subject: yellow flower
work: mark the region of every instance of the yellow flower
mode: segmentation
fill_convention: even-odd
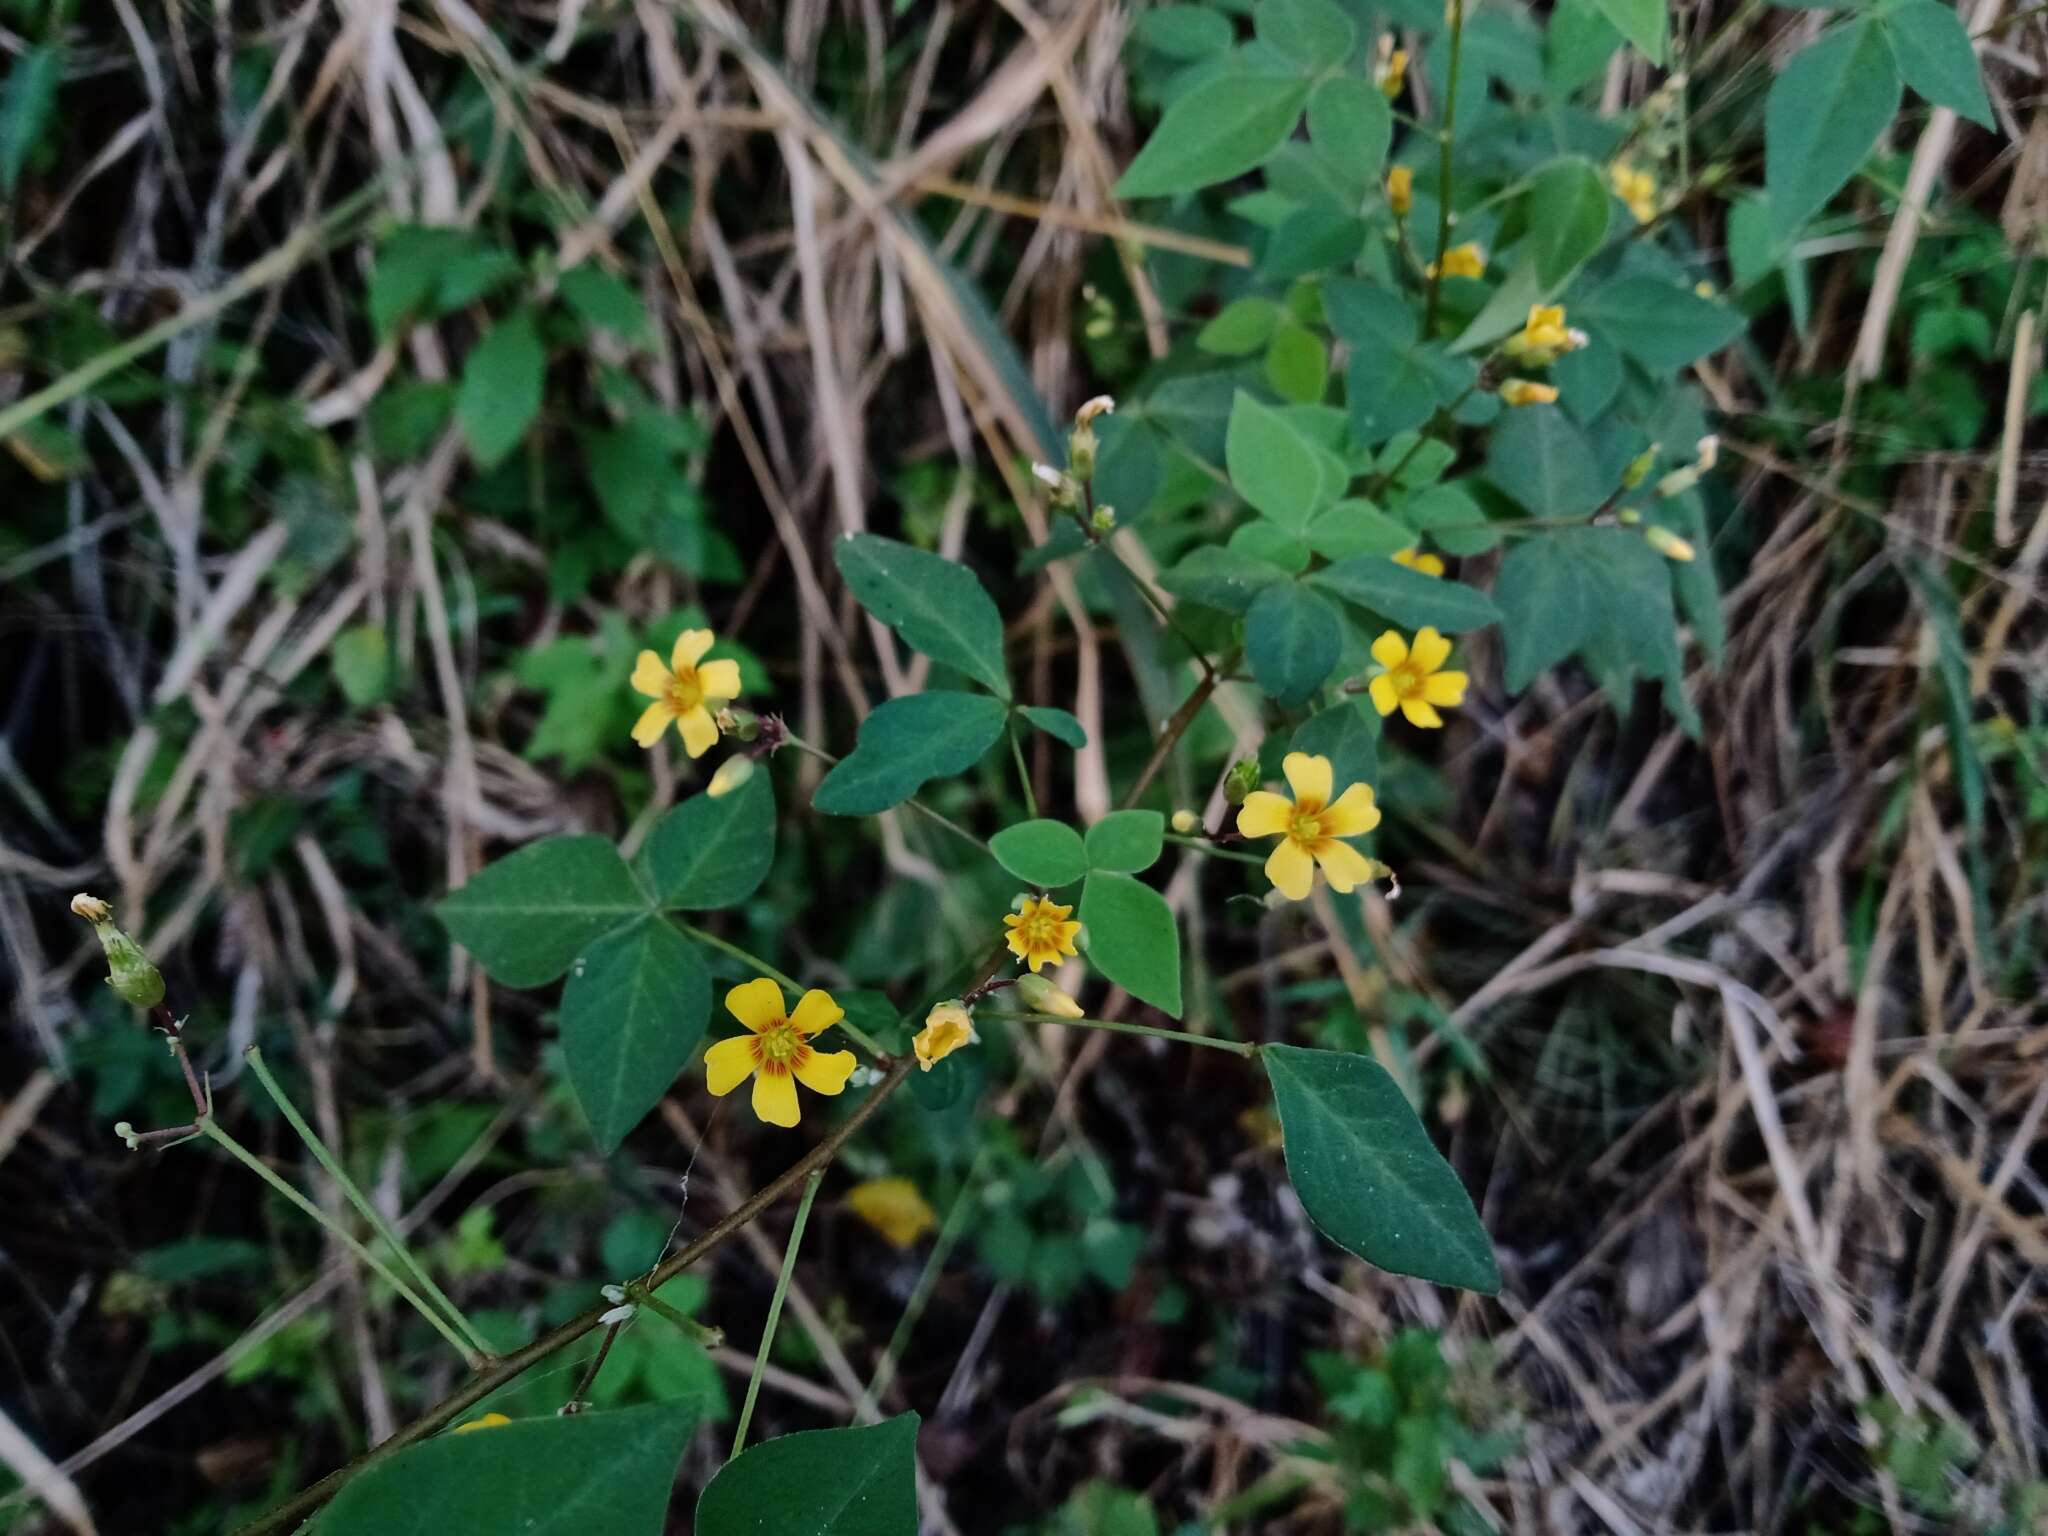
[[[1384,52],[1383,61],[1375,67],[1375,82],[1388,100],[1396,98],[1403,87],[1409,55],[1405,49],[1394,48]],[[1392,39],[1382,38],[1383,51]]]
[[[1500,398],[1510,407],[1553,403],[1558,399],[1559,391],[1555,385],[1518,378],[1510,378],[1502,383],[1499,389]]]
[[[1413,170],[1406,166],[1397,166],[1389,171],[1386,183],[1387,196],[1392,212],[1398,217],[1405,217],[1412,209]]]
[[[899,1176],[864,1181],[850,1189],[845,1199],[855,1214],[894,1247],[905,1250],[936,1225],[935,1213],[911,1180]]]
[[[1016,989],[1021,1001],[1034,1012],[1069,1018],[1084,1018],[1084,1011],[1074,998],[1048,980],[1035,974],[1019,977]]]
[[[706,1052],[707,1087],[714,1096],[723,1096],[753,1076],[752,1107],[761,1121],[790,1128],[800,1122],[796,1082],[827,1097],[841,1093],[857,1062],[852,1051],[820,1052],[810,1044],[811,1039],[844,1019],[844,1012],[827,993],[813,988],[805,992],[793,1011],[788,1011],[781,987],[769,978],[759,978],[729,990],[725,1006],[750,1033],[716,1042]]]
[[[1412,649],[1395,630],[1386,631],[1373,643],[1370,653],[1383,670],[1370,681],[1370,697],[1381,716],[1389,716],[1398,708],[1411,725],[1433,729],[1443,724],[1436,708],[1461,705],[1467,685],[1466,673],[1440,670],[1451,653],[1452,643],[1431,626],[1417,632]]]
[[[1004,917],[1009,948],[1035,972],[1048,963],[1056,963],[1063,956],[1074,956],[1077,952],[1074,940],[1082,925],[1070,920],[1073,906],[1055,904],[1048,896],[1025,900],[1020,911]]]
[[[1583,337],[1565,326],[1565,311],[1562,305],[1536,305],[1531,308],[1524,328],[1506,339],[1502,348],[1513,360],[1531,366],[1544,366],[1584,343]]]
[[[925,1028],[912,1039],[913,1050],[922,1071],[929,1072],[936,1064],[954,1051],[977,1040],[970,1013],[961,1002],[954,1000],[936,1004],[928,1014]]]
[[[673,720],[690,758],[699,758],[718,740],[719,730],[713,714],[741,692],[740,669],[733,659],[702,660],[715,641],[712,630],[684,630],[675,643],[668,667],[653,650],[640,651],[630,686],[653,699],[633,727],[633,739],[643,747],[653,747]]]
[[[1450,248],[1443,253],[1441,268],[1444,276],[1478,278],[1484,275],[1486,260],[1483,248],[1474,242],[1467,242]],[[1439,264],[1431,261],[1425,269],[1425,276],[1437,277]]]
[[[455,1427],[450,1433],[459,1435],[485,1429],[500,1427],[513,1422],[507,1415],[493,1411]]]
[[[1413,547],[1393,552],[1390,558],[1397,564],[1430,577],[1440,578],[1445,574],[1446,568],[1444,561],[1434,554],[1421,552]]]
[[[1637,170],[1624,160],[1617,160],[1610,165],[1610,182],[1616,195],[1625,203],[1639,224],[1647,224],[1657,216],[1657,184],[1651,172]]]
[[[1282,768],[1294,799],[1261,789],[1248,794],[1237,816],[1237,830],[1246,837],[1280,836],[1266,863],[1264,872],[1276,888],[1290,900],[1304,900],[1312,889],[1315,867],[1320,864],[1333,890],[1344,894],[1371,879],[1372,861],[1340,839],[1362,835],[1374,829],[1382,819],[1370,785],[1354,783],[1332,800],[1332,766],[1328,757],[1292,751],[1283,759]]]

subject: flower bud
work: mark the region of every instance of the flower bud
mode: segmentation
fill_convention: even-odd
[[[92,923],[106,956],[109,968],[108,984],[124,1001],[143,1009],[154,1008],[164,1000],[165,986],[160,973],[134,941],[111,921],[111,908],[102,900],[82,894],[74,897],[71,906],[74,913]]]
[[[1015,987],[1019,997],[1031,1011],[1069,1018],[1084,1017],[1084,1011],[1074,999],[1047,979],[1035,973],[1020,976]]]
[[[1105,535],[1113,532],[1116,526],[1115,510],[1112,506],[1104,505],[1096,509],[1092,515],[1091,526],[1094,532]]]
[[[1077,428],[1070,436],[1069,445],[1070,472],[1073,477],[1084,482],[1092,479],[1095,471],[1098,441],[1092,429],[1084,425]]]
[[[1077,427],[1088,427],[1097,416],[1114,413],[1115,403],[1113,397],[1106,395],[1099,395],[1087,401],[1077,410],[1075,419]]]
[[[742,742],[752,742],[759,738],[761,731],[761,719],[754,712],[728,704],[717,711],[717,722],[722,733]]]
[[[1184,835],[1194,834],[1202,825],[1200,818],[1193,811],[1186,809],[1178,809],[1172,814],[1171,825],[1175,832]]]
[[[116,1136],[121,1139],[131,1152],[139,1150],[140,1144],[139,1136],[131,1122],[124,1120],[116,1123],[113,1129]]]
[[[1625,526],[1634,526],[1639,525],[1642,519],[1640,510],[1632,507],[1620,509],[1616,514],[1617,522]]]
[[[752,758],[745,756],[733,756],[726,759],[715,772],[706,788],[705,793],[709,798],[719,798],[739,788],[748,782],[754,774],[756,766]]]
[[[1689,563],[1695,559],[1695,551],[1690,542],[1661,526],[1651,525],[1644,528],[1644,537],[1652,548],[1667,558],[1680,563]]]
[[[1259,766],[1256,758],[1246,758],[1235,763],[1227,773],[1224,783],[1225,799],[1232,804],[1242,804],[1248,795],[1259,787],[1261,780]]]
[[[1412,211],[1413,191],[1413,170],[1406,166],[1396,166],[1389,171],[1386,181],[1386,194],[1391,211],[1398,217],[1405,217]]]
[[[1649,447],[1631,461],[1622,475],[1622,485],[1625,490],[1633,490],[1642,484],[1653,467],[1659,454],[1661,445],[1653,442]]]
[[[1499,388],[1500,399],[1510,407],[1553,403],[1557,400],[1559,392],[1556,386],[1541,382],[1518,378],[1511,378],[1504,381]]]
[[[1075,506],[1079,500],[1079,489],[1071,477],[1047,464],[1039,463],[1033,465],[1032,474],[1048,488],[1048,500],[1056,509]]]
[[[912,1047],[921,1070],[928,1072],[940,1061],[957,1049],[977,1041],[970,1013],[959,999],[936,1004],[928,1013],[925,1028],[913,1038]]]

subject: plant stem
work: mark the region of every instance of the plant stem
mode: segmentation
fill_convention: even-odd
[[[604,1301],[473,1376],[381,1444],[240,1529],[233,1536],[270,1536],[295,1529],[334,1496],[346,1482],[442,1429],[532,1367],[597,1328],[613,1303]],[[789,1193],[811,1173],[829,1164],[848,1140],[902,1087],[916,1063],[907,1055],[893,1062],[884,1078],[844,1121],[796,1162],[651,1272],[643,1284],[653,1291],[719,1247]]]
[[[335,1222],[311,1200],[276,1173],[209,1117],[200,1123],[200,1133],[215,1142],[340,1241],[422,1315],[458,1351],[472,1370],[480,1370],[489,1352],[475,1350],[450,1326],[449,1322],[374,1253]]]
[[[251,1045],[244,1054],[249,1066],[298,1136],[380,1238],[418,1281],[420,1288],[441,1307],[475,1350],[488,1357],[493,1351],[451,1298],[441,1289],[415,1255],[362,1191],[293,1105],[265,1064],[260,1049]]]
[[[1166,833],[1165,841],[1185,846],[1206,854],[1256,866],[1263,867],[1265,860],[1255,854],[1221,847],[1212,839],[1198,836]]]
[[[784,1302],[792,1280],[795,1262],[811,1208],[825,1172],[821,1166],[809,1175],[796,1212],[740,1414],[728,1460],[739,1455],[744,1446]]]
[[[1428,281],[1423,337],[1426,342],[1432,335],[1438,312],[1445,256],[1448,248],[1452,218],[1453,171],[1456,101],[1460,77],[1464,0],[1449,0],[1449,59],[1444,110],[1444,123],[1440,145],[1440,168],[1438,234],[1435,268]]]
[[[1134,806],[1215,690],[1223,674],[1227,674],[1236,664],[1242,653],[1242,647],[1236,647],[1220,665],[1208,670],[1171,719],[1137,780],[1123,801],[1123,809]]]
[[[807,989],[791,977],[745,949],[673,915],[671,920],[678,930],[739,960],[780,985],[787,991],[801,996]],[[836,1026],[865,1050],[879,1063],[888,1063],[889,1055],[864,1031],[842,1018]]]
[[[1037,819],[1038,811],[1030,773],[1026,764],[1014,718],[1008,726],[1009,741],[1028,815],[1032,819]]]
[[[721,1347],[726,1340],[722,1328],[697,1321],[657,1296],[638,1280],[624,1286],[627,1297],[634,1305],[648,1309],[675,1327],[703,1348],[709,1350]]]
[[[1045,1023],[1151,1037],[1224,1051],[1246,1058],[1256,1055],[1258,1048],[1255,1043],[1228,1040],[1217,1037],[1121,1021],[1090,1018],[1078,1018],[1046,1013],[983,1013],[975,1017],[1013,1023]]]

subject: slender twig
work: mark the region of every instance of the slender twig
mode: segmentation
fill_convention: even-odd
[[[675,927],[686,935],[720,950],[748,965],[764,976],[777,982],[787,991],[801,996],[807,989],[785,973],[743,948],[679,918],[671,917]],[[836,1026],[865,1050],[880,1064],[886,1065],[891,1057],[864,1031],[842,1018]]]
[[[582,1374],[570,1398],[560,1410],[561,1416],[573,1416],[579,1414],[587,1404],[588,1396],[624,1324],[612,1323],[607,1328],[599,1348]]]
[[[606,1300],[476,1374],[378,1446],[237,1531],[233,1536],[267,1536],[294,1529],[334,1496],[345,1483],[440,1430],[531,1368],[599,1327],[614,1304]],[[810,1173],[829,1164],[846,1142],[901,1088],[916,1063],[908,1055],[895,1061],[883,1079],[843,1122],[787,1169],[650,1273],[645,1288],[654,1290],[713,1251],[795,1189]]]
[[[184,1042],[181,1023],[164,1003],[159,1002],[154,1010],[157,1025],[168,1038],[172,1054],[177,1061],[195,1106],[196,1120],[203,1120],[210,1112],[209,1099],[190,1059]]]
[[[1213,694],[1222,674],[1228,673],[1240,657],[1243,648],[1237,647],[1218,667],[1208,671],[1169,721],[1152,754],[1123,802],[1124,808],[1130,808],[1137,803],[1176,745]]]
[[[420,1288],[441,1307],[478,1353],[488,1357],[493,1351],[455,1302],[447,1296],[407,1245],[366,1196],[288,1098],[268,1068],[258,1047],[250,1046],[244,1054],[250,1068],[298,1136],[380,1238],[418,1281]]]
[[[1030,773],[1024,758],[1017,729],[1013,718],[1008,727],[1009,741],[1029,819],[1036,819],[1038,815],[1037,803]]]
[[[1257,1054],[1258,1047],[1255,1043],[1233,1040],[1123,1021],[1068,1016],[1046,1013],[1002,1013],[978,1012],[975,1019],[1017,1023],[1045,1023],[1157,1038],[1180,1043],[1220,1050],[1248,1058]]]
[[[1251,853],[1219,846],[1216,840],[1206,837],[1166,833],[1165,840],[1212,856],[1263,867],[1266,860],[1258,855]]]
[[[1440,163],[1438,233],[1436,258],[1428,279],[1423,337],[1426,341],[1433,335],[1439,307],[1440,292],[1452,221],[1453,177],[1456,102],[1460,76],[1464,0],[1449,0],[1449,58],[1444,106],[1444,122],[1440,144]]]
[[[744,1447],[783,1306],[789,1289],[800,1244],[810,1211],[826,1170],[821,1166],[809,1175],[795,1215],[739,1417],[728,1459],[738,1456]]]

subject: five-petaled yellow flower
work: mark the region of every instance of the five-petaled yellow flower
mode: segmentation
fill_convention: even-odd
[[[1397,564],[1430,577],[1440,578],[1445,574],[1446,568],[1444,561],[1435,554],[1423,552],[1413,547],[1394,552],[1390,558]]]
[[[844,1018],[844,1012],[827,993],[816,989],[806,991],[792,1012],[779,985],[769,978],[758,978],[729,990],[725,1006],[750,1033],[716,1042],[706,1052],[707,1087],[714,1096],[723,1096],[753,1076],[752,1108],[762,1121],[789,1128],[800,1122],[796,1082],[822,1095],[835,1096],[842,1092],[857,1062],[852,1051],[820,1052],[809,1042]]]
[[[1382,820],[1370,785],[1355,782],[1332,800],[1333,770],[1328,757],[1291,751],[1283,760],[1282,770],[1293,793],[1292,801],[1274,792],[1258,790],[1248,794],[1237,815],[1237,830],[1246,837],[1280,836],[1264,870],[1275,887],[1290,900],[1304,900],[1312,888],[1315,868],[1320,864],[1333,890],[1343,894],[1371,880],[1372,862],[1342,839],[1371,832]]]
[[[1467,242],[1450,248],[1443,253],[1441,268],[1443,276],[1478,278],[1483,276],[1486,264],[1484,249],[1475,242]],[[1438,276],[1439,263],[1433,261],[1427,264],[1425,274],[1431,277]]]
[[[1451,654],[1451,642],[1431,626],[1417,632],[1412,648],[1396,630],[1384,631],[1371,647],[1371,655],[1383,670],[1370,681],[1370,695],[1379,714],[1388,717],[1398,708],[1410,724],[1427,729],[1444,724],[1436,709],[1461,705],[1468,682],[1465,672],[1440,670]]]
[[[1616,160],[1610,167],[1610,182],[1616,195],[1625,203],[1638,224],[1647,224],[1657,216],[1657,186],[1654,176],[1649,172],[1636,169],[1624,160]]]
[[[1499,394],[1503,402],[1510,407],[1553,403],[1558,399],[1559,391],[1555,385],[1519,378],[1509,378],[1500,385]]]
[[[864,1181],[847,1191],[846,1202],[857,1216],[897,1249],[907,1249],[936,1224],[936,1215],[912,1181],[901,1177],[888,1177]]]
[[[1413,188],[1413,170],[1406,166],[1396,166],[1389,171],[1386,182],[1387,196],[1391,210],[1398,217],[1404,217],[1412,210]]]
[[[1524,329],[1506,338],[1502,348],[1512,360],[1530,366],[1545,366],[1561,355],[1585,344],[1583,335],[1565,326],[1565,311],[1563,305],[1536,305],[1531,307]]]
[[[1003,920],[1008,929],[1007,942],[1012,952],[1026,961],[1033,973],[1048,963],[1056,964],[1062,956],[1076,955],[1075,937],[1081,928],[1080,922],[1070,921],[1073,906],[1056,904],[1049,897],[1027,898],[1018,912],[1006,915]]]
[[[655,745],[671,721],[675,721],[689,757],[699,758],[718,740],[719,730],[714,715],[742,691],[738,663],[730,659],[702,660],[715,641],[712,630],[684,630],[676,641],[669,665],[664,666],[654,650],[640,651],[630,686],[653,699],[633,726],[633,739],[644,748]]]
[[[925,1027],[912,1040],[913,1051],[922,1071],[930,1072],[936,1064],[954,1051],[977,1040],[970,1013],[959,1000],[951,1000],[935,1005],[928,1014]]]

